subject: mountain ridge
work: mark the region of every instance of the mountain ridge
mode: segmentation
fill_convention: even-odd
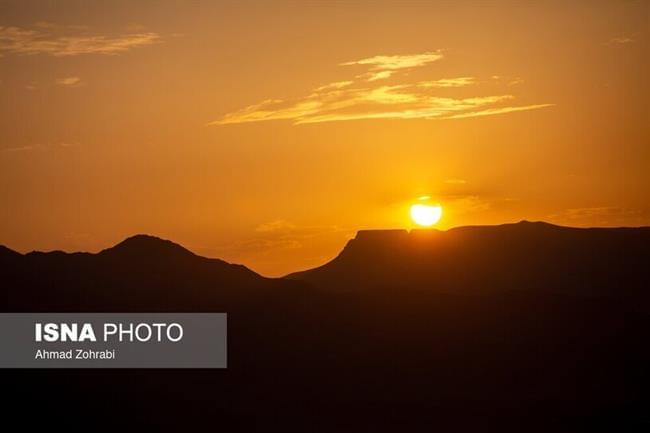
[[[637,230],[650,231],[650,226],[590,227],[576,227],[552,224],[544,221],[534,221],[522,220],[518,222],[489,225],[471,225],[454,227],[444,230],[433,228],[391,229],[359,229],[349,242],[358,239],[397,239],[405,236],[434,235],[438,234],[516,228],[534,228],[551,230],[555,229],[577,231],[632,231]],[[103,249],[95,253],[85,251],[41,250],[32,250],[22,254],[4,244],[0,244],[0,255],[8,255],[6,254],[25,256],[31,254],[50,254],[54,253],[70,255],[77,254],[84,254],[93,255],[123,253],[150,252],[156,251],[169,253],[174,252],[215,260],[224,260],[217,258],[201,256],[176,242],[149,234],[139,233],[127,237],[114,245]],[[286,276],[300,273],[306,271],[297,271]]]
[[[649,352],[647,344],[650,315],[648,299],[650,228],[579,230],[526,223],[517,225],[455,229],[447,231],[360,231],[335,259],[296,278],[267,279],[241,266],[195,255],[179,245],[153,237],[135,236],[97,254],[56,252],[20,254],[0,249],[0,308],[5,312],[224,312],[228,314],[228,368],[223,370],[146,370],[116,375],[114,371],[73,371],[68,374],[29,375],[7,370],[3,380],[21,396],[13,401],[33,401],[33,397],[55,389],[61,397],[83,396],[86,403],[79,412],[88,426],[112,413],[118,395],[120,407],[184,432],[200,421],[217,422],[227,431],[268,432],[281,423],[285,432],[324,431],[482,431],[487,424],[502,427],[493,431],[633,431],[625,426],[646,426]],[[52,420],[70,408],[65,397],[48,403]],[[314,424],[326,417],[332,425]]]
[[[23,254],[4,245],[0,245],[0,258],[8,256],[19,257],[51,257],[55,256],[66,257],[82,257],[80,256],[93,257],[135,259],[139,256],[143,257],[146,256],[169,259],[180,258],[193,258],[205,260],[240,268],[244,268],[251,272],[254,272],[244,265],[237,263],[230,263],[218,258],[212,258],[198,255],[190,250],[175,242],[156,236],[145,234],[135,234],[124,239],[111,247],[105,248],[95,253],[80,251],[69,252],[60,250],[49,250],[47,251],[35,250],[30,251]],[[261,277],[266,278],[256,273],[255,273]]]
[[[650,253],[645,245],[650,245],[650,227],[626,228],[578,228],[558,226],[542,222],[524,222],[492,226],[466,226],[446,230],[360,231],[335,258],[316,268],[290,274],[284,278],[307,282],[314,286],[334,290],[338,287],[365,290],[381,287],[406,287],[410,289],[436,290],[442,293],[482,293],[515,289],[587,295],[617,296],[624,292],[635,298],[642,298],[645,306],[650,308],[650,299],[644,284],[650,280]]]

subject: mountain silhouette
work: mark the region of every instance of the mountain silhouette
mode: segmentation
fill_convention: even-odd
[[[163,239],[153,236],[140,234],[128,238],[114,246],[100,252],[100,254],[107,255],[118,255],[134,257],[138,255],[144,255],[162,257],[177,257],[190,255],[194,256],[194,253],[171,241]]]
[[[12,394],[4,412],[31,427],[45,427],[54,418],[62,428],[102,422],[105,428],[139,427],[154,430],[195,430],[207,428],[240,432],[370,431],[377,432],[481,431],[524,432],[646,431],[650,364],[648,295],[650,228],[613,228],[577,229],[542,223],[523,222],[498,226],[461,227],[449,230],[400,230],[360,231],[333,260],[317,268],[276,279],[265,278],[243,266],[198,256],[177,243],[139,234],[98,253],[35,252],[22,254],[0,247],[1,306],[3,311],[208,311],[228,313],[228,370],[132,370],[2,371],[0,377]],[[41,417],[28,415],[41,396],[54,392],[58,397],[39,409]],[[76,416],[67,420],[60,416],[73,405]]]
[[[546,223],[523,221],[519,223],[494,226],[460,227],[446,231],[428,230],[376,230],[360,231],[333,260],[317,268],[288,275],[288,279],[304,281],[319,287],[332,289],[352,287],[357,290],[369,290],[378,286],[461,294],[476,293],[493,293],[511,290],[596,296],[611,296],[628,300],[640,308],[650,311],[647,283],[650,279],[650,228],[601,228],[583,229],[557,226]]]
[[[259,275],[242,265],[229,264],[225,261],[198,256],[181,246],[170,241],[147,235],[136,235],[98,253],[33,252],[23,255],[10,250],[0,255],[0,265],[9,288],[6,292],[5,310],[32,311],[174,311],[224,308],[236,299],[254,291],[258,295],[263,295],[265,289],[277,283]]]

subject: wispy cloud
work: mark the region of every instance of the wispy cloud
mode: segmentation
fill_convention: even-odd
[[[630,37],[624,36],[618,36],[620,37],[615,37],[610,39],[606,44],[609,45],[616,45],[633,43],[634,39]]]
[[[373,81],[381,80],[390,78],[395,72],[394,70],[382,70],[380,71],[373,71],[363,74],[359,76],[358,77],[370,82]]]
[[[36,149],[37,149],[37,147],[32,145],[27,145],[23,146],[19,146],[7,147],[0,149],[0,152],[8,153],[21,152],[30,151]]]
[[[26,55],[45,54],[60,57],[93,54],[116,55],[138,47],[149,45],[160,41],[160,37],[157,33],[149,32],[134,32],[112,36],[89,32],[85,27],[75,26],[60,26],[48,23],[41,23],[30,29],[15,27],[0,27],[0,53],[10,53]]]
[[[286,220],[282,219],[278,219],[260,224],[255,228],[255,232],[262,233],[274,233],[288,231],[292,231],[296,229],[296,225]]]
[[[60,78],[56,80],[56,84],[63,86],[70,87],[76,87],[82,84],[81,79],[80,77],[74,76],[70,76],[72,77],[68,77]]]
[[[352,66],[359,65],[366,66],[369,71],[356,77],[369,82],[387,79],[393,76],[397,71],[402,70],[420,67],[443,58],[442,52],[437,52],[428,52],[420,54],[400,55],[381,55],[355,61],[341,63],[340,66]]]
[[[476,79],[473,77],[458,77],[456,78],[446,78],[430,81],[424,81],[419,83],[419,86],[427,88],[446,88],[461,87],[468,86],[475,83]]]
[[[435,61],[442,59],[444,55],[439,51],[434,52],[428,52],[419,54],[401,55],[380,55],[355,61],[346,62],[341,64],[342,66],[359,65],[369,65],[371,70],[394,70],[412,68],[422,66]]]
[[[221,125],[274,120],[289,120],[296,124],[302,124],[337,121],[371,119],[451,119],[493,115],[543,108],[554,104],[511,105],[515,97],[509,93],[456,97],[436,94],[442,89],[448,92],[453,89],[472,85],[478,91],[479,80],[474,77],[466,76],[409,82],[396,79],[400,72],[427,65],[444,57],[439,51],[412,55],[388,56],[376,56],[352,62],[341,63],[342,66],[365,65],[369,70],[353,79],[335,82],[318,87],[307,96],[296,100],[268,99],[225,115],[219,119],[209,122],[208,125]],[[375,85],[374,81],[388,79],[390,84]]]
[[[338,81],[340,82],[335,82],[327,84],[328,85],[321,86],[315,89],[316,92],[328,90],[340,89],[351,85],[355,82],[352,81]]]
[[[511,106],[495,108],[490,108],[483,110],[464,113],[457,114],[446,117],[452,119],[458,119],[470,117],[486,116],[499,114],[503,114],[521,111],[531,110],[548,107],[555,104],[532,104],[534,105],[516,106]]]
[[[75,144],[67,142],[58,142],[54,143],[47,143],[43,144],[39,143],[38,144],[8,147],[0,148],[0,152],[5,153],[18,153],[36,151],[44,151],[56,149],[62,149],[69,148],[75,146]]]

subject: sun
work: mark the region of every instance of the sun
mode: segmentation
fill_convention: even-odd
[[[417,203],[412,205],[410,209],[410,214],[413,221],[417,224],[421,226],[428,227],[438,223],[441,218],[442,214],[442,207],[439,205],[433,205]]]

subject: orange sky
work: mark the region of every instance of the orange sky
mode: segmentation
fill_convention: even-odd
[[[154,234],[180,243],[200,254],[244,264],[265,275],[278,275],[318,265],[335,255],[359,228],[409,228],[408,206],[424,194],[441,203],[445,211],[438,229],[470,224],[493,224],[529,219],[576,226],[650,225],[650,136],[648,124],[648,2],[546,2],[536,5],[519,2],[214,2],[54,2],[3,2],[0,24],[0,243],[20,251],[59,249],[97,251],[136,233]]]

